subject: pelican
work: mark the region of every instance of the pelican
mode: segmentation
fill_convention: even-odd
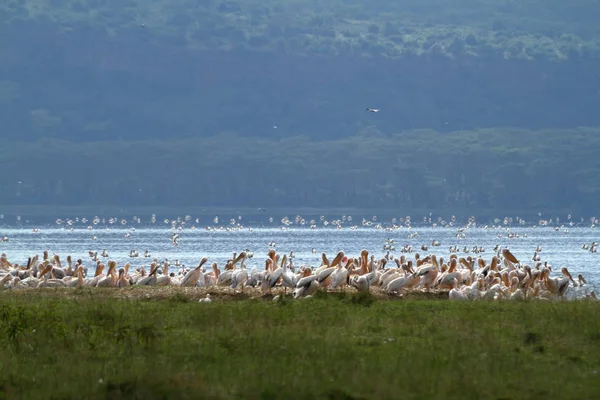
[[[190,268],[176,261],[177,271],[169,272],[169,260],[160,261],[154,257],[149,270],[143,267],[138,268],[129,276],[130,262],[117,271],[116,260],[106,260],[107,273],[101,258],[91,251],[90,256],[96,260],[93,277],[87,278],[87,269],[80,258],[74,263],[69,254],[64,268],[58,255],[51,256],[47,250],[42,256],[35,255],[27,258],[25,264],[11,263],[3,252],[0,256],[0,289],[16,290],[26,288],[95,286],[121,288],[135,284],[146,286],[174,285],[187,287],[200,286],[231,285],[231,289],[242,292],[246,291],[246,285],[259,289],[263,294],[272,293],[272,288],[278,286],[292,289],[293,298],[311,298],[319,289],[336,290],[350,285],[358,291],[392,294],[402,293],[419,288],[445,290],[450,300],[500,299],[513,300],[533,299],[554,300],[574,297],[578,298],[595,296],[582,274],[572,275],[565,266],[560,269],[562,274],[552,278],[553,268],[549,263],[540,259],[542,254],[536,249],[533,266],[523,263],[507,249],[498,247],[488,264],[481,255],[461,257],[451,251],[450,260],[445,263],[443,258],[431,254],[424,257],[416,253],[413,260],[408,260],[405,255],[395,258],[388,249],[388,256],[378,259],[366,250],[362,250],[359,257],[349,258],[340,250],[331,261],[325,252],[320,256],[322,262],[316,267],[304,264],[296,270],[294,266],[294,252],[278,254],[273,247],[268,252],[263,272],[254,266],[250,272],[245,264],[252,256],[248,249],[232,256],[221,270],[215,262],[208,273],[204,268],[207,258],[203,258],[196,268]],[[480,253],[479,246],[468,246],[472,253]],[[396,263],[393,268],[385,266],[391,259]]]
[[[163,268],[162,275],[158,276],[156,280],[156,285],[159,286],[166,286],[171,284],[171,278],[169,275],[169,263],[166,259],[163,264]]]
[[[333,271],[330,277],[330,284],[327,290],[334,290],[341,287],[345,287],[348,283],[349,272],[347,268],[349,264],[349,260],[344,256],[341,262],[339,262],[335,271]]]
[[[400,277],[393,280],[389,282],[385,290],[388,294],[395,293],[399,292],[400,290],[413,287],[419,283],[420,277],[415,274],[411,274],[411,275]]]
[[[65,282],[61,280],[56,278],[53,273],[53,267],[50,263],[43,271],[40,278],[41,278],[36,288],[62,287],[65,287]],[[49,273],[52,277],[49,279],[48,277]]]
[[[240,255],[241,258],[240,269],[233,270],[231,277],[231,288],[235,290],[239,285],[241,288],[241,292],[243,293],[244,286],[248,279],[248,275],[246,267],[245,262],[247,255],[244,251]]]
[[[137,285],[144,286],[155,286],[157,283],[157,279],[158,263],[154,261],[151,265],[151,269],[149,275],[142,278],[137,281]]]
[[[212,301],[210,296],[207,292],[206,297],[205,297],[199,300],[200,303],[211,303]]]
[[[345,253],[339,252],[329,266],[318,271],[317,276],[317,280],[320,286],[326,287],[331,284],[331,275],[337,270],[337,266],[343,258]],[[326,260],[326,257],[323,258]]]
[[[368,291],[370,289],[372,282],[374,282],[377,276],[377,270],[374,266],[370,272],[360,275],[353,276],[349,283],[356,288],[359,292]],[[366,253],[365,258],[366,260]]]
[[[115,287],[117,284],[117,277],[115,274],[116,263],[114,260],[110,260],[108,263],[109,268],[105,277],[99,280],[98,281],[96,285],[98,287]]]
[[[126,287],[130,285],[130,283],[128,279],[126,279],[126,273],[125,269],[121,268],[120,270],[119,268],[119,273],[117,281],[117,287]]]
[[[84,285],[89,286],[95,287],[99,281],[105,277],[103,273],[103,271],[105,267],[103,263],[97,261],[95,273],[93,278],[89,278],[84,281]]]
[[[0,290],[2,290],[6,287],[4,286],[10,283],[12,279],[12,275],[10,274],[5,274],[0,280]]]
[[[201,259],[201,260],[198,266],[194,269],[185,274],[185,275],[181,281],[180,286],[188,287],[192,287],[197,285],[204,286],[204,277],[201,268],[208,260],[207,256]]]
[[[558,296],[563,296],[567,290],[570,280],[568,277],[562,278],[550,278],[549,276],[550,270],[547,268],[543,268],[542,273],[541,279],[545,284],[546,290],[553,295]]]
[[[402,270],[401,267],[399,268],[391,268],[385,271],[379,278],[379,286],[386,288],[389,283],[395,279],[399,278],[406,275],[398,272]]]
[[[294,290],[293,295],[294,299],[305,297],[311,295],[317,291],[319,287],[317,280],[317,275],[311,274],[311,269],[305,269],[303,274],[304,276],[300,279],[298,281]]]
[[[275,264],[272,258],[267,258],[265,267],[266,271],[264,278],[261,283],[261,289],[264,295],[268,290],[269,294],[274,286],[281,277],[283,273],[283,269],[281,266],[276,269],[273,269]],[[287,257],[288,256],[284,255],[282,261],[282,266],[285,262]]]
[[[422,264],[416,269],[415,273],[420,279],[418,286],[427,289],[427,290],[431,288],[436,280],[440,271],[439,266],[437,260],[435,256],[431,257],[432,263]],[[410,260],[408,266],[410,267],[412,263],[412,260]]]
[[[452,288],[449,292],[449,300],[466,300],[468,299],[468,295],[464,292],[460,290],[457,289],[458,283],[457,279],[453,279],[452,282]]]
[[[298,276],[288,269],[287,265],[283,265],[282,280],[282,284],[285,289],[286,294],[287,292],[287,288],[291,288],[291,289],[295,288],[298,280]]]
[[[506,248],[502,250],[502,255],[503,253],[504,258],[508,260],[514,264],[519,264],[519,262],[517,258],[511,253],[509,249]]]

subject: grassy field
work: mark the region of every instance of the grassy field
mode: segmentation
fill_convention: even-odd
[[[559,302],[457,302],[410,299],[387,301],[354,294],[318,295],[312,299],[272,301],[254,298],[243,301],[227,301],[217,296],[212,303],[198,303],[202,291],[170,291],[158,296],[134,289],[105,291],[89,290],[8,292],[0,293],[0,398],[55,399],[183,399],[187,398],[310,399],[593,399],[600,398],[600,303],[587,301]]]

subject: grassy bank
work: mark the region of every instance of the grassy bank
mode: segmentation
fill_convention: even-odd
[[[80,290],[66,296],[56,292],[0,293],[0,397],[36,399],[127,398],[152,399],[157,398],[242,398],[421,399],[495,399],[546,398],[583,399],[600,397],[600,304],[596,302],[457,302],[422,300],[378,301],[354,295],[332,295],[297,301],[268,301],[257,299],[200,303],[181,293],[158,297],[137,296],[135,300],[118,300],[102,291]]]

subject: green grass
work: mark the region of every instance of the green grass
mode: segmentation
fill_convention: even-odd
[[[0,294],[0,398],[55,399],[185,398],[386,399],[548,399],[600,399],[600,334],[599,303],[586,301],[566,302],[457,302],[426,300],[376,301],[366,296],[319,295],[312,299],[273,302],[263,300],[198,302],[181,293],[158,299],[119,300],[105,295],[106,291],[78,290],[67,296],[36,292]]]

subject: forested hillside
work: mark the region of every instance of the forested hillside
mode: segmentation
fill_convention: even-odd
[[[398,2],[379,0],[283,0],[5,0],[0,5],[0,167],[0,204],[33,204],[234,205],[468,208],[479,209],[576,208],[593,213],[600,196],[600,183],[596,182],[600,104],[600,3],[595,0],[568,2],[557,0],[409,0]],[[368,106],[382,109],[376,114],[365,111]]]

